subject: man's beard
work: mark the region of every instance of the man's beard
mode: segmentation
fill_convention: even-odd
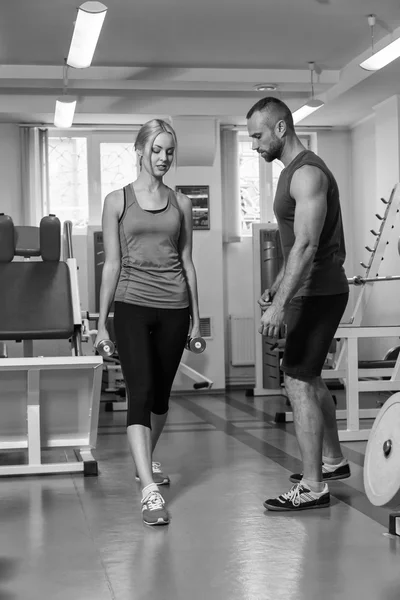
[[[271,162],[277,159],[279,160],[281,157],[283,150],[283,141],[278,138],[275,138],[271,143],[268,150],[263,150],[265,160],[268,162]]]

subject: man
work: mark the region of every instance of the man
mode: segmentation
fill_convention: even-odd
[[[252,107],[246,117],[249,135],[253,140],[253,147],[268,163],[278,158],[285,166],[280,176],[274,202],[274,210],[278,224],[284,257],[284,266],[270,289],[265,291],[259,302],[263,310],[259,332],[269,337],[276,338],[283,323],[286,327],[286,341],[282,364],[285,386],[293,411],[296,436],[299,444],[303,465],[303,474],[293,474],[290,478],[295,484],[290,490],[276,498],[265,500],[266,509],[291,511],[326,507],[331,503],[327,481],[350,477],[350,468],[343,456],[339,442],[334,401],[321,377],[321,373],[329,348],[347,304],[349,288],[343,265],[345,258],[345,247],[338,187],[334,177],[323,161],[315,154],[304,147],[295,133],[292,115],[287,105],[272,96],[260,100]]]

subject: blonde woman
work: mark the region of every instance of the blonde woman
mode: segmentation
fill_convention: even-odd
[[[192,207],[190,199],[165,185],[163,178],[172,165],[177,148],[176,136],[172,127],[163,120],[153,119],[142,126],[136,138],[135,149],[139,157],[140,173],[134,182],[108,195],[105,200],[102,223],[105,257],[100,294],[100,305],[98,331],[95,344],[109,337],[107,330],[107,317],[112,300],[115,300],[114,326],[118,351],[126,386],[128,404],[127,423],[127,434],[136,469],[136,478],[140,480],[142,488],[142,520],[148,525],[164,525],[170,521],[165,501],[159,490],[159,485],[168,484],[170,478],[162,473],[160,464],[152,461],[153,452],[167,419],[170,392],[190,330],[191,337],[200,336],[197,280],[192,258]]]

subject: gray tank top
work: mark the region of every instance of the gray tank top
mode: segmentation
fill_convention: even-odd
[[[187,284],[179,251],[179,240],[183,215],[178,203],[175,192],[170,188],[167,204],[165,210],[152,212],[142,209],[137,201],[132,184],[123,188],[124,198],[124,210],[119,221],[119,231],[121,255],[121,269],[114,300],[128,303],[157,308],[186,308],[190,305]]]

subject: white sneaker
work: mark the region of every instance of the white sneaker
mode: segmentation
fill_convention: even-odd
[[[169,516],[167,511],[165,507],[165,500],[159,492],[154,491],[147,495],[142,501],[142,515],[144,523],[148,525],[165,525],[169,523]]]

